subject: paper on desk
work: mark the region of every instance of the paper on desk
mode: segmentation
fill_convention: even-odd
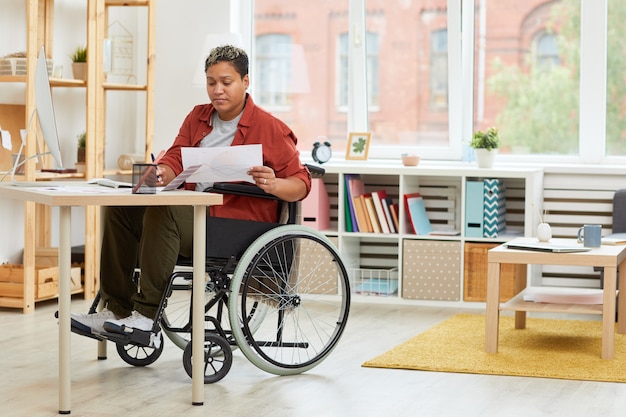
[[[262,165],[262,144],[256,144],[254,145],[249,145],[218,147],[205,147],[181,148],[184,169],[196,165],[201,166],[185,180],[188,182],[203,183],[242,181],[250,181],[251,177],[247,173],[250,167]]]

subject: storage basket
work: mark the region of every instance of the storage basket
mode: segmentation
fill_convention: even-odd
[[[354,293],[362,295],[385,296],[396,295],[398,288],[398,272],[397,268],[389,269],[374,269],[355,268],[347,270],[350,278],[350,284]]]
[[[9,76],[25,76],[27,72],[27,58],[4,58],[0,60],[0,75]],[[48,75],[51,76],[53,71],[54,65],[54,60],[48,58],[47,64]]]
[[[498,243],[476,243],[466,242],[464,252],[464,301],[486,301],[488,260],[487,254],[488,250],[499,245]],[[526,271],[526,265],[508,264],[502,264],[501,269],[500,292],[500,301],[504,302],[509,300],[525,287]],[[523,281],[524,285],[516,291],[515,285],[516,277],[520,278]]]

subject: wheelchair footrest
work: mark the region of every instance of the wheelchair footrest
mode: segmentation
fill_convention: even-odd
[[[88,337],[99,341],[106,340],[106,338],[103,334],[97,333],[92,332],[92,329],[72,319],[71,322],[71,332],[79,335]]]
[[[142,346],[152,346],[153,333],[139,330],[136,330],[130,333],[105,332],[101,333],[93,332],[92,329],[76,321],[72,320],[71,323],[71,331],[76,334],[94,339],[100,341],[107,340],[115,343],[124,345],[131,344]]]

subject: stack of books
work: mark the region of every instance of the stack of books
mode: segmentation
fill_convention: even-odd
[[[379,190],[371,192],[366,192],[363,180],[358,174],[345,174],[345,203],[346,210],[345,214],[346,226],[346,231],[351,232],[378,233],[398,233],[399,229],[398,217],[399,219],[398,206],[387,194],[385,190]]]

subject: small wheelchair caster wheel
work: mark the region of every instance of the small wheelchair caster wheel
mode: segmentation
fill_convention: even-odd
[[[126,344],[116,343],[116,348],[118,353],[122,360],[131,365],[136,366],[146,366],[155,362],[162,354],[164,342],[162,332],[159,332],[157,336],[160,340],[154,344],[159,347],[139,345],[131,343]]]
[[[204,383],[209,384],[214,383],[222,379],[229,371],[232,365],[233,355],[228,341],[222,337],[214,333],[206,333],[204,344]],[[185,348],[183,354],[183,366],[188,375],[192,378],[192,341]]]

